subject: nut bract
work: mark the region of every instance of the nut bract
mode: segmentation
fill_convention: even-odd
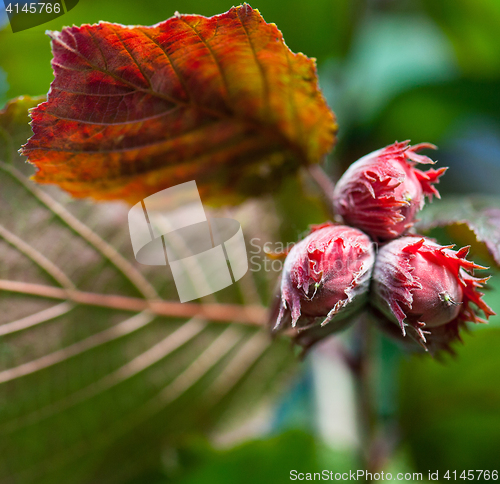
[[[484,322],[471,307],[471,302],[484,312],[486,319],[494,313],[482,299],[482,295],[478,290],[489,278],[475,278],[468,271],[484,268],[466,259],[468,247],[455,251],[449,246],[441,246],[424,236],[406,236],[388,243],[379,250],[373,274],[373,292],[371,302],[378,309],[390,320],[400,325],[404,337],[408,327],[410,335],[423,345],[430,341],[438,348],[444,348],[458,336],[459,328],[466,322]]]
[[[344,222],[359,228],[377,240],[390,240],[403,234],[413,225],[415,214],[424,206],[424,197],[428,196],[431,200],[433,195],[439,197],[439,193],[433,185],[446,170],[446,168],[430,169],[424,172],[414,167],[418,164],[434,164],[430,158],[416,153],[423,148],[437,149],[434,145],[427,143],[410,146],[408,141],[395,143],[365,156],[351,165],[338,182],[333,194],[333,202],[336,212],[343,217]]]
[[[311,233],[291,249],[285,261],[282,277],[279,299],[279,310],[274,326],[275,331],[289,327],[301,330],[331,324],[334,331],[336,324],[363,306],[367,299],[370,279],[375,258],[372,243],[368,236],[359,230],[351,227],[327,223],[313,228]]]

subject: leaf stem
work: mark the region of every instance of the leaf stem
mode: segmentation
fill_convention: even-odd
[[[315,164],[309,166],[308,169],[309,174],[321,190],[322,193],[327,202],[329,207],[329,211],[332,211],[333,195],[335,184],[320,165]]]
[[[332,201],[332,195],[335,187],[335,183],[332,180],[319,164],[309,165],[308,169],[310,174],[315,181],[322,190],[326,198]]]
[[[254,326],[263,326],[267,316],[267,309],[261,306],[254,305],[250,306],[211,303],[207,304],[185,303],[155,299],[149,300],[118,295],[101,294],[86,292],[78,290],[71,290],[45,285],[7,280],[0,280],[0,291],[5,291],[49,298],[53,299],[66,300],[79,304],[117,309],[136,312],[147,311],[159,316],[182,317],[198,317],[213,321],[237,323]]]

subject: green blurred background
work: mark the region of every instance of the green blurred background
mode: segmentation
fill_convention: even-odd
[[[326,167],[334,179],[359,156],[398,140],[435,143],[440,149],[433,157],[450,168],[439,188],[442,194],[482,193],[500,195],[500,0],[255,0],[251,6],[259,9],[266,21],[278,24],[290,49],[317,58],[322,89],[338,118],[340,128],[338,144]],[[427,472],[437,470],[500,469],[500,326],[498,316],[486,327],[475,328],[457,350],[458,356],[444,364],[432,359],[402,355],[392,343],[379,336],[380,359],[377,385],[379,418],[398,427],[399,443],[386,469]],[[307,358],[290,389],[275,406],[260,439],[222,450],[202,438],[190,440],[174,456],[166,455],[160,466],[126,484],[268,482],[288,482],[290,468],[312,473],[326,468],[335,471],[356,468],[356,457],[325,442],[322,418],[328,418],[318,410],[317,360]],[[79,5],[66,15],[40,27],[13,34],[0,7],[0,106],[14,96],[46,94],[52,79],[50,44],[44,30],[57,30],[66,25],[110,21],[119,23],[151,25],[172,16],[176,12],[212,15],[226,11],[233,5],[224,0],[151,0],[147,2],[80,0]],[[286,185],[276,199],[282,216],[282,240],[295,240],[309,223],[321,221],[323,214],[314,204],[297,201],[293,185]],[[500,274],[494,274],[486,300],[500,314]]]

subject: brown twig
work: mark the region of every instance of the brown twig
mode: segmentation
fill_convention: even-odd
[[[207,304],[183,303],[156,299],[152,300],[116,295],[100,294],[74,290],[69,290],[53,286],[6,280],[0,280],[0,290],[62,300],[67,300],[80,304],[118,309],[135,312],[148,311],[158,316],[181,317],[198,317],[213,321],[230,322],[256,326],[263,326],[267,316],[267,309],[261,306],[244,306],[240,305],[211,303]]]

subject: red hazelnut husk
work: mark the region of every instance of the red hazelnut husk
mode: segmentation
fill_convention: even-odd
[[[336,330],[343,328],[348,322],[346,318],[354,313],[366,304],[372,270],[375,259],[373,244],[368,236],[359,230],[348,226],[326,223],[319,226],[314,227],[309,235],[292,247],[285,260],[278,299],[272,318],[273,331],[293,329],[298,343],[307,346]],[[311,337],[307,337],[305,330],[311,331]],[[330,329],[318,329],[327,325]]]
[[[459,329],[467,322],[482,323],[487,322],[478,316],[471,303],[484,313],[486,319],[495,313],[482,299],[483,294],[478,291],[489,278],[476,278],[469,273],[475,269],[486,269],[466,259],[469,249],[465,247],[457,251],[452,250],[452,246],[440,246],[431,239],[421,236],[407,236],[391,241],[379,249],[373,275],[371,304],[389,320],[399,325],[403,336],[407,333],[425,348],[432,346],[434,350],[446,349],[452,341],[459,337]]]
[[[418,164],[434,164],[428,156],[418,155],[418,151],[425,148],[436,149],[434,145],[427,143],[410,146],[408,141],[395,143],[365,156],[353,163],[340,179],[334,190],[333,201],[335,212],[342,216],[344,222],[362,230],[376,240],[383,241],[395,238],[403,234],[413,225],[416,213],[423,207],[425,195],[431,200],[434,195],[441,198],[434,185],[447,168],[431,169],[424,172],[414,167]]]

